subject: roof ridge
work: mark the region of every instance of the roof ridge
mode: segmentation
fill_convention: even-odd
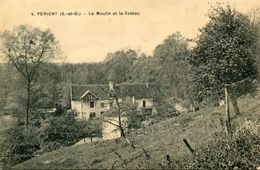
[[[108,86],[108,84],[92,84],[78,85],[74,85],[72,84],[71,86],[83,87],[86,86]]]
[[[150,83],[121,83],[119,84],[114,84],[118,86],[131,85],[146,85]],[[81,87],[82,85],[82,87],[87,86],[108,86],[108,84],[92,84],[78,85],[73,85],[73,84],[70,86],[77,86]]]
[[[137,98],[152,97],[154,93],[153,92],[154,89],[146,83],[122,83],[120,84],[115,84],[115,87],[118,87],[119,91],[118,95],[122,97],[123,96],[134,96]],[[71,90],[72,100],[80,100],[80,96],[81,98],[88,90],[100,98],[108,98],[108,96],[109,84],[94,84],[76,85],[76,84],[71,86]]]

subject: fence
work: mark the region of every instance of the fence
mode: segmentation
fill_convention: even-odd
[[[225,84],[225,93],[226,115],[227,118],[226,121],[227,132],[232,138],[232,118],[237,116],[238,115],[248,115],[244,117],[246,118],[256,119],[253,121],[259,121],[255,114],[251,114],[257,110],[253,109],[258,109],[259,111],[260,99],[260,88],[259,81],[256,76],[252,76],[237,82],[229,84]]]

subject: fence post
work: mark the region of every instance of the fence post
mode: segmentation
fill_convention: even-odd
[[[192,154],[194,153],[194,149],[192,149],[192,148],[186,139],[184,137],[183,141],[189,150]]]
[[[226,123],[228,135],[229,140],[231,143],[231,119],[229,105],[229,99],[228,88],[227,90],[228,86],[229,85],[225,84],[225,96],[226,108],[226,112],[227,118]]]

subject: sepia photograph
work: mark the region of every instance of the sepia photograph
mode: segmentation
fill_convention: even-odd
[[[11,169],[161,169],[251,169],[260,170],[260,0],[90,0],[0,0],[0,170]]]

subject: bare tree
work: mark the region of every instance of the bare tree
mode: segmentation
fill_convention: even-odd
[[[27,127],[29,123],[29,115],[31,108],[30,102],[31,97],[32,83],[35,77],[36,73],[39,68],[41,64],[45,63],[55,58],[60,50],[58,43],[55,38],[53,33],[50,32],[50,30],[45,30],[43,31],[38,28],[33,27],[26,25],[21,25],[16,27],[12,30],[7,30],[1,33],[1,51],[6,58],[21,74],[25,79],[27,84],[27,88],[26,113],[25,127]]]
[[[116,116],[118,120],[116,120],[104,119],[103,121],[115,126],[120,130],[121,137],[123,137],[130,146],[134,149],[135,149],[135,146],[129,140],[125,131],[127,127],[127,126],[123,121],[123,117],[133,113],[135,110],[136,112],[135,105],[129,100],[125,99],[124,101],[120,102],[119,103],[118,93],[119,93],[116,89],[108,92],[111,98],[114,102],[114,106],[108,111],[106,115],[110,115],[111,114]],[[105,89],[102,90],[106,91]]]

